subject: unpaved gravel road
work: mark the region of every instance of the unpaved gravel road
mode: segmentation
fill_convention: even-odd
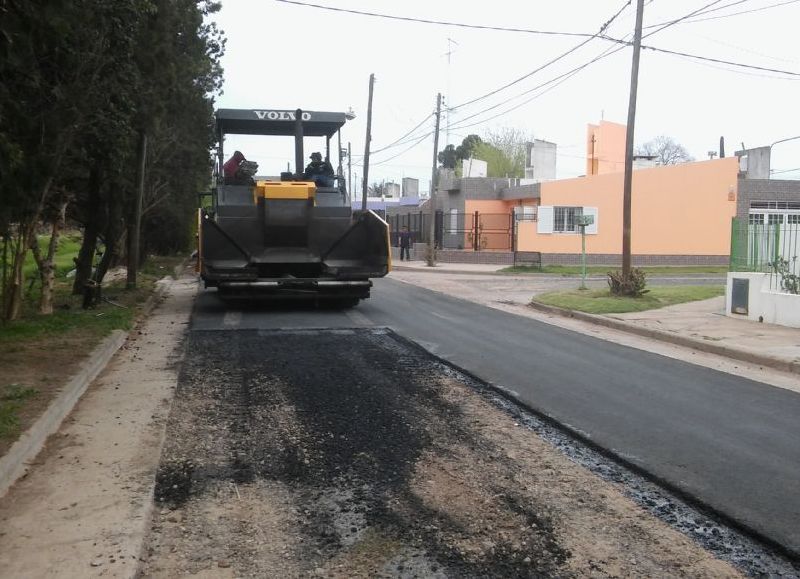
[[[621,494],[617,487],[590,474],[461,381],[433,359],[383,330],[192,331],[170,418],[155,490],[156,507],[142,574],[153,577],[553,577],[737,577],[738,572],[647,513]]]

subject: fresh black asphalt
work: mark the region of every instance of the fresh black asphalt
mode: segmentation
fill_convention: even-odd
[[[613,343],[385,278],[376,282],[372,297],[350,311],[293,307],[225,306],[211,292],[199,296],[193,319],[193,329],[248,328],[327,328],[384,325],[483,379],[514,393],[526,405],[551,417],[644,470],[754,530],[797,555],[800,546],[800,394],[662,356]]]

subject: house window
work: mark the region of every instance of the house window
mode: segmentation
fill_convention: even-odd
[[[783,223],[783,214],[769,214],[768,217],[768,225],[782,225]]]
[[[787,217],[787,224],[794,225],[800,225],[800,214],[788,214]]]
[[[554,207],[553,232],[572,233],[577,232],[576,222],[578,217],[583,214],[583,207],[558,207]]]
[[[764,214],[752,214],[752,212],[749,216],[749,224],[752,225],[763,225],[764,223]]]

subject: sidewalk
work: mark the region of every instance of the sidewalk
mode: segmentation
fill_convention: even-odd
[[[478,264],[456,263],[438,263],[432,268],[427,266],[425,260],[404,261],[392,259],[392,269],[398,271],[436,272],[441,273],[470,274],[479,274],[492,275],[509,266],[500,264]]]
[[[723,356],[776,369],[800,374],[800,329],[756,322],[728,317],[724,314],[725,296],[720,296],[712,299],[686,303],[648,311],[622,314],[596,315],[570,311],[534,303],[530,305],[539,310],[575,318],[601,325]]]
[[[800,374],[800,329],[791,328],[724,316],[724,297],[676,305],[648,311],[624,314],[594,315],[541,305],[530,305],[530,300],[538,293],[572,288],[575,284],[575,278],[543,276],[510,276],[506,274],[492,275],[503,266],[475,264],[442,264],[434,268],[426,268],[423,262],[413,262],[409,265],[396,266],[393,278],[443,293],[530,317],[545,318],[552,323],[568,326],[567,320],[574,320],[684,347],[775,370]],[[587,280],[590,287],[605,287],[605,277]]]

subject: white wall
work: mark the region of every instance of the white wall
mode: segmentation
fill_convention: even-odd
[[[727,277],[726,300],[726,315],[730,317],[747,319],[767,323],[800,328],[800,296],[772,290],[770,289],[769,274],[763,273],[737,272],[729,272]],[[733,279],[749,279],[748,298],[748,315],[731,313],[732,292]]]
[[[478,159],[471,158],[463,160],[462,165],[462,177],[487,177],[488,171],[488,162]]]

